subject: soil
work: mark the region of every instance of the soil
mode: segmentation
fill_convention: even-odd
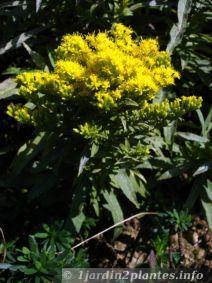
[[[89,245],[89,252],[91,261],[90,263],[92,267],[106,268],[117,267],[129,268],[144,267],[155,267],[157,263],[157,255],[152,247],[152,243],[142,226],[140,220],[136,219],[126,223],[121,233],[115,240],[109,239],[107,235],[103,235],[91,241]],[[181,257],[180,266],[194,268],[203,268],[212,269],[212,231],[210,231],[206,221],[197,217],[196,217],[191,228],[180,236],[179,234],[170,235],[170,243],[165,253],[169,254],[169,259],[167,263],[168,267],[175,267],[171,259],[170,260],[171,254],[178,253]]]

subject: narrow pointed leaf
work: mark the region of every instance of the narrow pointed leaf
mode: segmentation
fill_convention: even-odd
[[[42,2],[42,0],[36,0],[36,12],[38,12],[41,6]]]

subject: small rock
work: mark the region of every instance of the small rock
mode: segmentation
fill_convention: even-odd
[[[135,252],[130,263],[128,264],[128,268],[135,268],[140,265],[144,263],[145,259],[147,258],[147,254],[142,252]]]
[[[116,241],[114,246],[115,250],[122,252],[126,250],[127,246],[128,245],[124,243],[119,241]]]
[[[194,252],[195,254],[195,258],[198,260],[202,260],[201,259],[205,258],[206,253],[204,249],[198,248],[200,249],[196,249]]]

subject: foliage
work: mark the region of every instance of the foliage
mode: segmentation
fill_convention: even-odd
[[[190,192],[184,205],[185,209],[191,210],[198,199],[204,198],[206,202],[203,206],[206,213],[208,222],[211,223],[211,217],[209,216],[210,206],[210,196],[205,195],[205,190],[209,185],[211,166],[211,145],[210,141],[211,121],[211,110],[206,119],[204,119],[202,112],[197,110],[198,117],[201,122],[201,126],[200,135],[187,132],[178,132],[174,124],[169,127],[164,127],[163,132],[162,141],[159,147],[161,148],[160,155],[160,160],[163,160],[164,167],[157,168],[162,163],[158,163],[155,168],[150,167],[157,170],[155,177],[156,182],[151,186],[153,187],[157,185],[162,181],[169,180],[172,178],[182,178],[184,173],[186,179],[185,181],[193,183]],[[164,155],[162,152],[163,147],[164,148],[169,151],[168,156]],[[147,162],[153,163],[159,160],[154,158]],[[145,164],[141,166],[145,169]]]
[[[87,267],[87,260],[85,252],[81,250],[76,254],[70,250],[70,245],[73,244],[73,239],[68,231],[63,229],[62,225],[55,222],[53,226],[43,225],[43,231],[38,232],[33,235],[29,235],[28,240],[28,245],[20,248],[18,247],[13,248],[13,246],[9,247],[7,253],[7,263],[4,268],[4,264],[0,264],[0,269],[7,269],[11,274],[9,282],[51,282],[54,277],[60,279],[62,268],[69,267]]]
[[[168,253],[167,248],[169,245],[169,240],[168,235],[164,233],[162,236],[158,235],[154,240],[153,238],[153,242],[152,244],[156,252],[157,259],[157,263],[160,268],[161,266],[161,268],[165,266],[166,268],[168,261]]]
[[[167,214],[167,220],[170,224],[175,232],[182,231],[180,232],[184,231],[188,230],[188,229],[191,225],[191,217],[186,210],[179,211],[179,212],[175,209],[172,210],[174,211],[168,211]]]

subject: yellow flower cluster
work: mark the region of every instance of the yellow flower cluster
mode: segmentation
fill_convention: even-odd
[[[173,101],[169,102],[166,98],[163,102],[159,103],[149,103],[146,101],[144,101],[142,109],[139,112],[139,117],[143,117],[141,119],[157,121],[155,120],[163,121],[160,119],[175,119],[179,117],[180,117],[188,112],[195,110],[201,107],[202,101],[202,97],[198,97],[198,98],[194,96],[186,97],[184,96],[180,98],[177,98]]]
[[[68,35],[64,36],[60,45],[56,50],[56,60],[54,72],[41,71],[29,72],[18,75],[17,80],[20,95],[35,105],[35,109],[31,110],[24,107],[11,105],[8,110],[8,114],[14,117],[21,122],[30,122],[34,124],[39,124],[39,119],[48,122],[49,117],[58,119],[58,108],[62,105],[73,103],[71,102],[88,103],[98,110],[102,109],[107,111],[125,106],[126,99],[134,100],[139,105],[143,118],[148,120],[148,117],[155,117],[156,115],[166,117],[168,112],[183,114],[187,111],[198,108],[202,102],[195,97],[176,99],[172,104],[165,100],[162,104],[152,103],[153,99],[161,88],[174,84],[174,80],[179,77],[179,73],[175,71],[171,64],[170,58],[167,52],[159,50],[159,46],[157,40],[153,39],[146,39],[138,41],[133,39],[133,31],[129,28],[121,24],[115,24],[113,29],[108,32],[100,32],[96,34],[92,33],[87,35],[77,34]],[[60,113],[67,111],[64,107],[59,112]]]
[[[143,158],[149,156],[150,152],[150,150],[148,146],[145,146],[140,143],[140,141],[135,145],[130,145],[130,143],[125,141],[125,144],[120,144],[118,153],[119,151],[120,158],[123,158],[123,155],[125,159],[130,157],[130,161],[132,162],[132,159],[137,158]]]
[[[68,35],[64,36],[61,45],[56,49],[57,60],[54,72],[52,73],[43,72],[25,73],[18,76],[17,80],[20,86],[20,94],[32,101],[37,98],[36,95],[38,92],[53,96],[58,95],[63,99],[68,99],[77,98],[80,96],[87,96],[93,104],[100,108],[108,109],[117,105],[120,100],[127,97],[151,100],[159,90],[161,88],[174,83],[174,79],[179,77],[179,74],[172,68],[168,54],[166,52],[160,51],[157,40],[151,39],[142,40],[137,43],[132,37],[132,30],[121,24],[116,24],[111,32],[100,32],[97,34],[89,34],[85,36],[78,34]]]
[[[31,120],[31,117],[29,109],[20,105],[18,105],[10,104],[8,107],[7,114],[12,117],[16,119],[18,122],[23,123],[29,123],[31,122],[33,124]]]
[[[102,139],[106,139],[109,133],[106,129],[106,131],[102,131],[102,128],[97,126],[98,125],[87,123],[87,121],[84,125],[80,125],[79,128],[75,128],[72,130],[76,133],[80,134],[82,136],[86,139],[98,140]]]

